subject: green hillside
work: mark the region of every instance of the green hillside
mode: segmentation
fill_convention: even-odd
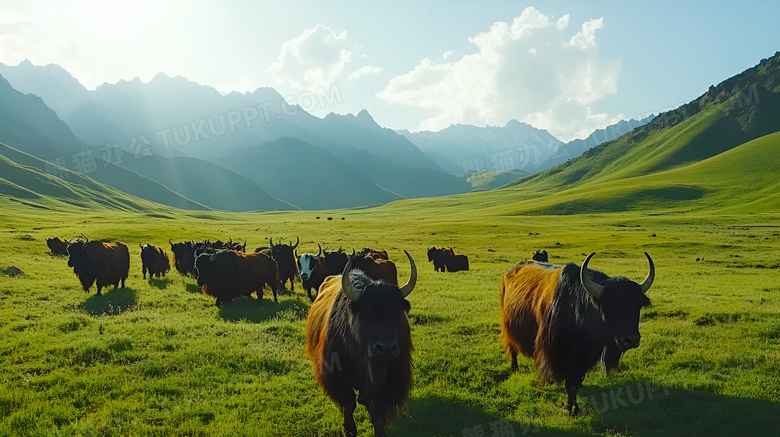
[[[589,150],[582,155],[553,168],[522,179],[513,184],[528,190],[547,192],[556,191],[587,183],[600,182],[634,177],[688,164],[717,155],[751,140],[780,130],[780,53],[748,70],[711,88],[699,98],[672,111],[661,114],[646,125],[616,139]]]
[[[114,165],[99,158],[95,159],[96,167],[95,171],[88,172],[86,175],[55,166],[27,153],[0,142],[0,154],[12,162],[28,170],[35,169],[38,173],[62,175],[68,180],[92,190],[99,186],[103,190],[110,188],[113,193],[123,193],[123,197],[128,198],[133,197],[134,204],[143,199],[149,200],[148,204],[157,203],[181,209],[200,210],[208,210],[206,206],[193,201],[171,190],[158,182],[151,180],[123,167]],[[28,186],[23,182],[18,185],[35,192],[39,186],[35,184]],[[75,194],[79,194],[77,188]]]
[[[41,209],[67,210],[73,207],[92,209],[110,209],[126,211],[144,212],[162,209],[157,204],[130,196],[111,187],[98,183],[83,175],[60,168],[62,178],[48,174],[37,167],[18,162],[10,158],[26,157],[26,162],[31,163],[39,160],[0,143],[0,198],[7,202],[14,201]]]

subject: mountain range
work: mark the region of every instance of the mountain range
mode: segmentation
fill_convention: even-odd
[[[373,205],[411,197],[408,193],[466,192],[472,187],[485,190],[511,181],[502,190],[404,202],[404,208],[413,208],[421,202],[431,208],[469,204],[473,208],[493,208],[508,214],[565,214],[619,211],[641,208],[689,209],[699,207],[740,210],[746,206],[757,211],[779,207],[776,149],[780,142],[780,52],[744,72],[709,88],[702,96],[678,108],[640,121],[627,121],[578,142],[556,144],[576,156],[550,168],[531,174],[507,165],[508,158],[496,158],[507,169],[473,171],[459,177],[445,171],[433,155],[428,156],[410,140],[377,125],[368,113],[315,118],[298,107],[254,104],[270,117],[253,116],[248,106],[163,128],[149,115],[121,122],[146,107],[157,92],[144,97],[136,91],[170,81],[190,91],[192,106],[197,99],[255,99],[259,96],[281,98],[271,89],[259,89],[254,93],[221,95],[185,79],[160,76],[148,84],[132,80],[102,87],[100,100],[88,92],[88,103],[69,109],[72,124],[96,107],[103,107],[102,123],[81,125],[80,135],[38,96],[16,90],[2,78],[0,84],[0,195],[42,207],[66,205],[142,210],[154,202],[182,209],[278,210],[299,207],[311,209]],[[450,127],[438,137],[471,138],[474,145],[482,132],[506,140],[489,153],[502,152],[521,131],[553,143],[555,138],[514,120],[502,128]],[[135,131],[135,146],[127,148],[115,142],[89,144],[80,136],[117,134],[120,126],[127,135]],[[199,123],[219,128],[221,114],[227,125],[222,133],[205,139]],[[175,115],[176,103],[159,109],[159,119]],[[467,152],[484,152],[491,145],[484,141]],[[187,117],[200,117],[206,110],[190,107]],[[259,118],[263,126],[250,125]],[[189,139],[182,136],[189,127]]]
[[[199,190],[182,193],[212,208],[225,208],[236,211],[256,209],[314,209],[327,205],[343,207],[366,206],[403,198],[436,196],[467,192],[472,188],[464,179],[443,171],[438,165],[404,137],[378,125],[366,110],[354,115],[330,115],[322,119],[313,116],[299,106],[291,105],[272,88],[261,88],[251,93],[233,93],[223,96],[214,89],[182,78],[159,74],[148,83],[134,80],[102,85],[90,92],[58,65],[36,67],[26,61],[15,67],[0,65],[0,75],[7,77],[20,92],[39,95],[57,114],[79,140],[95,148],[114,146],[138,159],[124,165],[143,176],[166,184],[171,181],[158,171],[162,167],[172,169],[175,174],[225,180],[243,177],[285,204],[224,205],[224,200]],[[270,161],[262,154],[275,148],[270,143],[283,138],[295,138],[308,146],[295,145],[297,152],[284,151],[284,160]],[[320,193],[316,196],[310,191],[290,191],[289,187],[302,185],[296,179],[319,180]],[[328,178],[322,180],[323,166],[313,156],[328,156]],[[338,96],[318,96],[324,104],[335,103]],[[227,187],[214,180],[215,192],[224,191]],[[285,176],[281,179],[268,177],[263,171]],[[295,180],[294,184],[276,183],[282,180]],[[314,153],[309,158],[299,153]]]

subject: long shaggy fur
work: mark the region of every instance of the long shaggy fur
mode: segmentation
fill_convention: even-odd
[[[111,243],[105,243],[94,240],[92,241],[75,243],[69,246],[68,251],[70,255],[68,265],[74,268],[74,272],[80,280],[85,291],[89,290],[94,282],[97,286],[97,294],[101,294],[101,289],[113,284],[116,289],[121,281],[122,287],[129,275],[130,257],[128,247],[124,244],[119,242]]]
[[[359,392],[358,401],[388,420],[395,416],[408,396],[412,382],[412,347],[410,327],[406,315],[408,304],[400,295],[397,287],[370,278],[360,270],[353,270],[350,275],[353,286],[364,291],[359,303],[353,303],[341,290],[341,275],[327,277],[321,288],[309,312],[306,335],[306,355],[311,360],[316,380],[325,392],[344,412],[355,408],[355,391]],[[355,311],[370,313],[384,311],[380,303],[388,299],[402,300],[405,304],[397,308],[401,311],[396,330],[401,355],[387,361],[384,377],[381,381],[371,381],[371,368],[367,345],[369,340],[361,321],[361,315]],[[358,307],[362,304],[370,304],[372,308]],[[397,297],[388,296],[392,292],[399,293]],[[345,412],[345,423],[352,418],[347,418]]]
[[[603,313],[594,299],[582,286],[579,279],[579,267],[572,262],[563,267],[532,261],[527,261],[517,265],[505,273],[501,280],[502,343],[509,353],[521,353],[534,359],[541,379],[561,381],[575,369],[585,368],[585,372],[603,357],[611,357],[602,364],[609,370],[617,366],[620,354],[616,347],[606,350],[610,344]],[[610,278],[599,271],[588,269],[595,283],[603,284]]]

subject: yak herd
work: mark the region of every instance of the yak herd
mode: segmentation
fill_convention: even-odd
[[[399,287],[396,265],[384,250],[365,248],[348,256],[343,247],[330,251],[318,245],[318,253],[297,254],[299,240],[285,244],[268,239],[270,244],[246,253],[246,245],[227,241],[169,241],[174,267],[183,275],[194,276],[204,293],[215,298],[217,307],[254,292],[262,300],[264,288],[270,288],[277,302],[277,292],[288,280],[293,291],[293,278],[298,277],[312,304],[307,319],[305,352],[312,364],[316,380],[325,393],[337,404],[343,415],[344,436],[357,436],[353,415],[357,402],[366,405],[376,436],[385,435],[385,425],[401,408],[411,389],[412,373],[412,350],[411,331],[407,316],[411,308],[407,298],[417,283],[417,267],[411,256],[404,250],[412,269],[408,280]],[[522,354],[534,359],[540,380],[563,382],[567,396],[566,410],[573,415],[578,413],[577,393],[588,371],[598,363],[608,372],[616,368],[623,353],[639,346],[640,338],[638,327],[640,310],[651,302],[645,295],[655,278],[655,267],[648,253],[649,273],[640,284],[622,277],[611,277],[589,267],[593,253],[581,264],[554,265],[549,263],[547,251],[535,251],[531,260],[520,262],[503,273],[500,283],[501,342],[511,362],[511,371],[518,371],[517,355]],[[130,258],[127,246],[121,242],[106,243],[85,238],[72,242],[56,238],[46,240],[52,254],[69,256],[68,263],[86,291],[96,282],[98,295],[103,287],[124,285],[129,273]],[[437,272],[469,270],[468,258],[447,247],[430,247],[427,258]],[[142,274],[159,277],[170,271],[171,261],[165,250],[150,244],[141,244]],[[334,367],[333,356],[338,358],[338,372]]]

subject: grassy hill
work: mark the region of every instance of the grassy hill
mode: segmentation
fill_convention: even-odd
[[[7,171],[0,175],[8,183],[32,193],[37,193],[36,197],[47,196],[60,200],[91,199],[88,203],[76,202],[80,206],[87,207],[100,205],[111,208],[124,208],[128,205],[133,205],[131,209],[141,209],[140,205],[160,208],[159,204],[171,206],[182,209],[205,210],[210,208],[186,198],[155,181],[146,178],[124,168],[96,158],[96,170],[85,175],[60,167],[56,167],[36,157],[4,144],[0,142],[0,157],[4,157],[4,164]]]
[[[646,125],[616,139],[589,150],[581,156],[570,160],[556,167],[522,179],[513,184],[527,189],[547,192],[570,188],[581,184],[616,180],[648,174],[692,163],[714,156],[751,140],[780,130],[780,74],[780,53],[750,69],[713,87],[697,99],[672,111],[661,114]]]

